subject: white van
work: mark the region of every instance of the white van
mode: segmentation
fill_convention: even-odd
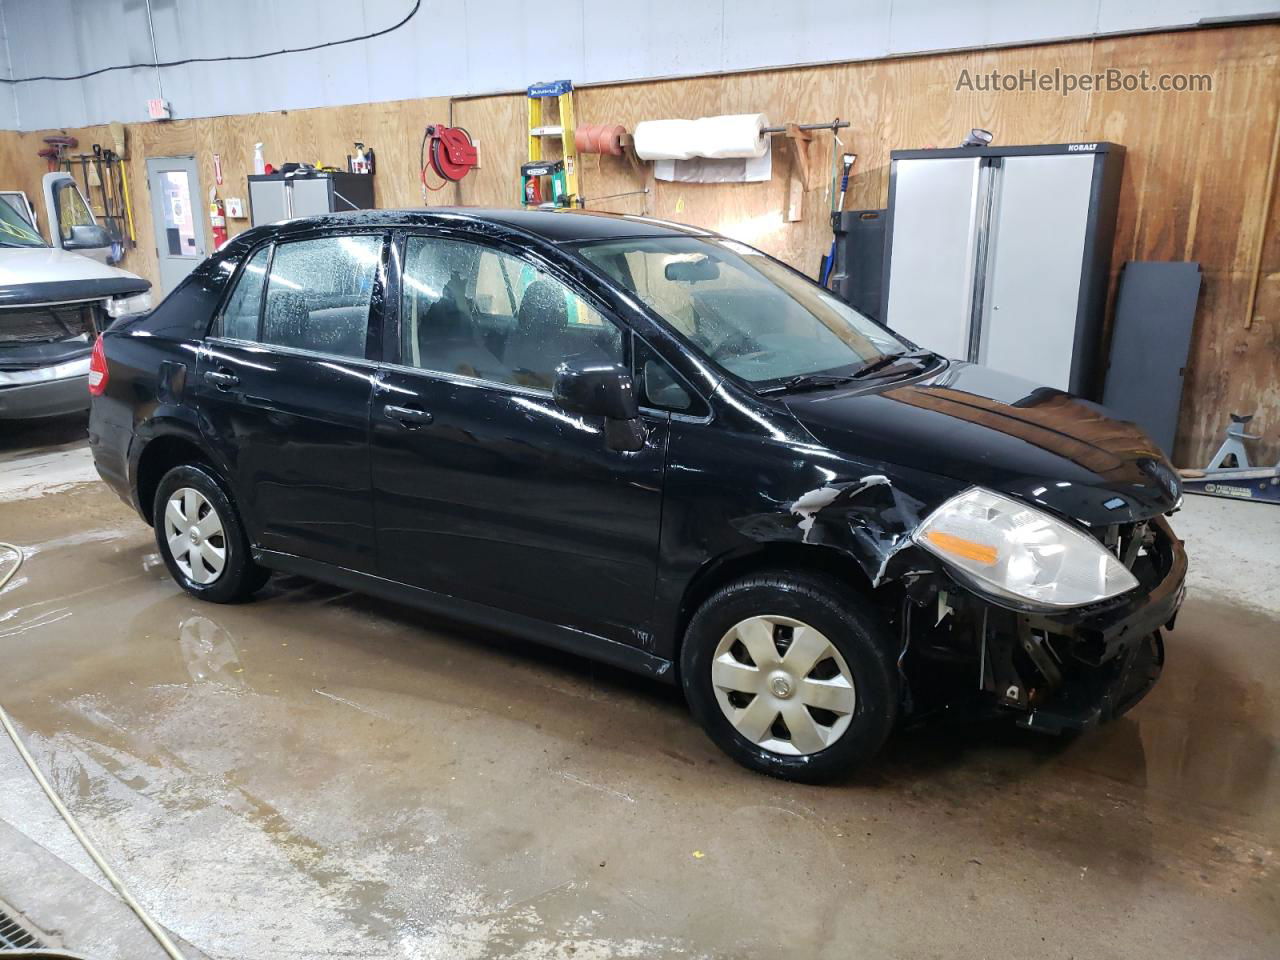
[[[116,317],[145,312],[151,308],[150,282],[134,274],[107,264],[111,241],[106,231],[100,227],[70,174],[52,172],[44,177],[43,191],[52,245],[40,235],[32,207],[21,191],[0,191],[0,419],[27,419],[67,414],[87,409],[90,353],[98,334]]]

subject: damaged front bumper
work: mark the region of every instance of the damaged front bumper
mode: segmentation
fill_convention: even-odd
[[[985,705],[1031,729],[1052,733],[1083,730],[1125,713],[1149,692],[1161,674],[1164,660],[1163,631],[1172,629],[1185,593],[1187,562],[1184,548],[1162,516],[1130,526],[1116,535],[1116,550],[1129,555],[1140,586],[1115,600],[1058,613],[1044,614],[1010,609],[953,581],[935,592],[938,614],[935,626],[912,629],[910,618],[905,620],[904,651],[911,651],[912,688],[925,691],[939,664],[949,663],[966,674],[977,658],[977,685]],[[929,609],[932,599],[919,594],[919,583],[910,602]]]

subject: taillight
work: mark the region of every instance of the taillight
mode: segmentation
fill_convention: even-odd
[[[95,342],[91,355],[88,379],[88,386],[90,394],[94,396],[100,396],[105,392],[108,382],[109,371],[105,355],[103,339],[99,337]]]

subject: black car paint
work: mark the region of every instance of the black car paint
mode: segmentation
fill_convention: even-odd
[[[719,578],[752,564],[798,562],[857,571],[903,639],[903,658],[914,636],[908,608],[929,608],[944,590],[953,607],[981,620],[985,659],[988,615],[1013,635],[1049,628],[1105,639],[1160,628],[1177,613],[1186,558],[1161,518],[1161,583],[1079,612],[1047,617],[1013,610],[968,588],[910,540],[911,531],[940,503],[976,483],[1022,498],[1083,527],[1142,522],[1175,509],[1180,491],[1166,460],[1140,432],[1106,419],[1097,406],[976,366],[954,362],[804,394],[764,397],[706,361],[677,333],[563,244],[623,236],[704,235],[703,231],[643,219],[524,211],[372,211],[299,220],[247,231],[202,265],[151,314],[116,323],[103,339],[110,370],[107,392],[92,404],[91,443],[100,474],[146,518],[151,507],[138,497],[139,464],[155,439],[177,437],[195,446],[232,485],[260,562],[514,632],[669,680],[690,606]],[[398,364],[396,267],[406,232],[450,233],[513,251],[563,280],[665,361],[697,396],[700,416],[642,410],[649,441],[636,454],[607,450],[600,423],[565,415],[546,394],[416,370]],[[237,266],[263,241],[372,229],[388,237],[371,313],[368,357],[350,360],[232,347],[204,336]],[[232,372],[250,409],[229,413],[203,373]],[[1073,419],[1117,427],[1118,442],[1094,443],[1073,434]],[[433,422],[412,429],[384,413],[387,403],[429,410]],[[1026,710],[1029,704],[1006,696],[1004,705]]]

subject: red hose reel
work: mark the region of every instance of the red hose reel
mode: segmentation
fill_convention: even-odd
[[[446,183],[434,187],[426,181],[428,167],[445,182],[457,182],[476,166],[478,153],[468,131],[460,127],[449,127],[438,123],[426,126],[423,138],[421,176],[423,186],[431,190],[441,189]]]

